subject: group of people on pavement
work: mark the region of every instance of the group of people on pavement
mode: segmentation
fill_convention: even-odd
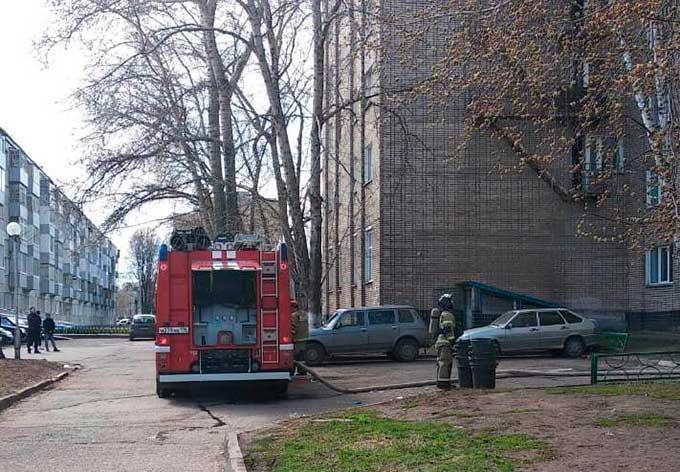
[[[54,352],[60,352],[56,345],[54,336],[55,328],[55,323],[50,314],[46,312],[44,321],[40,315],[40,311],[36,311],[35,307],[30,307],[29,313],[27,316],[28,329],[27,330],[27,341],[26,339],[28,354],[32,353],[32,348],[34,353],[39,354],[40,352],[39,348],[41,343],[41,331],[44,335],[45,349],[49,353],[49,342],[51,342]]]

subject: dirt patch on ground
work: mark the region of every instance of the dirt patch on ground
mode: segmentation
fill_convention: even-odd
[[[0,397],[14,393],[22,389],[44,380],[54,377],[65,370],[62,364],[51,362],[44,360],[35,360],[23,359],[19,360],[9,359],[0,360]]]
[[[454,391],[447,393],[434,393],[376,407],[382,415],[415,421],[430,420],[452,423],[472,432],[524,433],[547,441],[553,446],[554,456],[551,460],[525,467],[521,470],[547,472],[580,470],[608,472],[622,470],[647,471],[680,471],[680,454],[674,453],[680,449],[680,402],[656,399],[641,395],[604,396],[580,393],[554,395],[541,390],[520,390],[504,392],[482,393]],[[635,421],[616,421],[616,418],[647,417],[653,415],[666,419],[655,426],[638,426]],[[603,418],[612,418],[614,427],[603,427]]]

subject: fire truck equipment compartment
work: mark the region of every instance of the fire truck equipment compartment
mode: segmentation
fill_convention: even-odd
[[[257,310],[256,305],[256,271],[218,270],[208,271],[193,271],[194,331],[194,346],[242,345],[252,345],[256,343]]]

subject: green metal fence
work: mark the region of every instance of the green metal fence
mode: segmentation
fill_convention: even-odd
[[[680,380],[680,352],[635,352],[631,353],[596,353],[591,356],[591,384],[610,382],[650,381],[655,380]]]
[[[55,334],[60,334],[64,335],[73,334],[129,334],[129,326],[114,326],[116,327],[108,326],[74,326],[72,327],[57,327],[55,330]]]

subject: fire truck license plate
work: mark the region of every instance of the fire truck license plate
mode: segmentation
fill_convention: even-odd
[[[159,327],[158,330],[159,334],[186,334],[189,332],[189,328],[185,326],[186,327]]]

